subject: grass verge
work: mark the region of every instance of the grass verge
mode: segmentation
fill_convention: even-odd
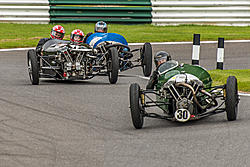
[[[230,76],[235,76],[237,78],[238,86],[239,91],[246,92],[250,92],[250,69],[246,69],[242,70],[211,70],[207,72],[209,72],[211,76],[213,81],[213,85],[221,85],[226,84],[227,77]]]
[[[163,42],[186,41],[192,41],[193,35],[195,33],[201,34],[201,41],[210,40],[216,41],[219,37],[223,37],[227,40],[237,40],[250,39],[250,27],[235,27],[227,26],[191,25],[169,26],[156,26],[149,24],[131,25],[109,24],[108,27],[108,31],[121,34],[126,38],[128,42]],[[36,46],[40,38],[49,37],[50,29],[56,24],[22,24],[0,23],[0,48],[8,48],[27,47],[31,47]],[[65,39],[69,39],[71,31],[78,28],[82,30],[85,34],[89,32],[93,32],[94,28],[94,23],[77,23],[75,24],[61,24],[65,29],[66,32]]]

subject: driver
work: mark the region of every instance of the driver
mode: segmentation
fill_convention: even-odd
[[[48,41],[52,39],[56,39],[63,40],[65,32],[64,28],[60,25],[57,25],[53,27],[50,34],[50,38],[43,38],[39,40],[41,41],[39,41],[37,46],[36,49],[37,54],[41,55],[42,46]]]
[[[74,30],[71,32],[70,41],[77,44],[83,43],[84,33],[79,29],[75,29],[77,30]]]
[[[171,56],[169,55],[170,54],[164,51],[160,51],[156,53],[154,57],[154,61],[156,68],[157,69],[153,71],[153,73],[150,78],[146,87],[146,89],[153,89],[155,85],[156,83],[157,85],[158,79],[158,69],[160,65],[170,60],[171,60]]]
[[[97,33],[107,33],[108,28],[106,23],[103,21],[98,21],[95,25],[95,27],[94,32]],[[88,37],[94,33],[90,32],[85,36],[84,41],[85,44],[86,42]]]
[[[95,33],[107,33],[107,28],[108,30],[107,25],[104,21],[103,21],[98,21],[95,26]]]

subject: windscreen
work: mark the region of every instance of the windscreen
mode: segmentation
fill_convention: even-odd
[[[169,60],[171,61],[168,61],[162,64],[158,67],[158,73],[161,74],[162,74],[177,67],[178,66],[178,62],[174,60]]]
[[[42,51],[49,52],[56,52],[62,50],[65,46],[67,44],[71,42],[69,41],[62,40],[56,39],[52,39],[50,40],[49,40],[44,44],[42,48],[44,50]]]

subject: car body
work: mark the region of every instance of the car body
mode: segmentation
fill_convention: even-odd
[[[212,86],[212,78],[207,71],[200,66],[181,63],[181,64],[174,60],[169,60],[158,67],[158,82],[153,90],[144,90],[136,83],[130,84],[130,107],[132,119],[134,127],[138,129],[142,128],[144,117],[150,117],[182,122],[186,122],[192,120],[196,120],[205,117],[223,112],[227,112],[227,119],[230,121],[236,120],[238,111],[239,95],[238,97],[237,79],[233,76],[228,76],[226,85]],[[162,114],[152,113],[146,111],[146,109],[152,107],[157,107],[163,111]],[[154,100],[150,94],[157,95]]]
[[[150,43],[145,43],[142,48],[138,49],[131,50],[126,40],[122,35],[115,33],[94,33],[87,38],[86,43],[92,47],[95,48],[99,48],[108,49],[112,47],[114,47],[118,50],[119,64],[119,69],[120,71],[124,71],[136,67],[142,67],[144,76],[150,76],[152,69],[152,48]],[[137,54],[138,55],[137,59],[133,59],[134,56],[135,58]]]

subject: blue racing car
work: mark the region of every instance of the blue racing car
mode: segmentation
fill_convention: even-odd
[[[124,71],[128,69],[132,69],[132,68],[141,66],[142,67],[144,76],[150,76],[152,69],[152,48],[150,43],[145,43],[142,48],[131,50],[126,40],[122,35],[115,33],[94,33],[87,38],[86,43],[92,47],[95,48],[100,48],[98,49],[101,53],[105,53],[108,49],[112,48],[112,47],[117,49],[118,53],[119,61],[119,67],[118,67],[120,71]],[[140,56],[136,58],[131,57],[135,57],[135,53]]]

